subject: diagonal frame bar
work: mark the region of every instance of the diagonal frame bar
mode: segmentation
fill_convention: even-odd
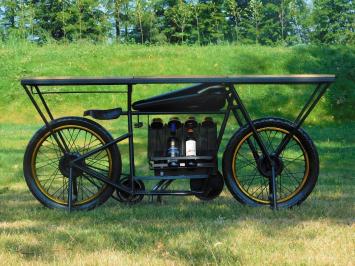
[[[312,111],[326,91],[329,88],[330,84],[326,83],[320,83],[322,84],[318,84],[314,91],[306,103],[297,117],[293,123],[295,125],[292,131],[284,137],[284,138],[276,149],[274,154],[275,156],[279,156],[283,150],[285,148],[296,132],[301,126],[310,113]]]

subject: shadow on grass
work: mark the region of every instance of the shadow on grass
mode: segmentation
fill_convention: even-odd
[[[334,198],[331,186],[323,187],[319,195],[313,196],[300,207],[274,212],[267,208],[252,208],[240,205],[225,192],[223,196],[212,202],[201,202],[191,198],[176,198],[166,197],[163,204],[151,203],[145,201],[134,206],[123,205],[111,200],[104,205],[90,212],[74,212],[70,214],[64,211],[46,209],[36,202],[26,189],[9,190],[0,196],[1,203],[0,223],[4,221],[13,226],[0,229],[3,235],[16,237],[5,240],[5,249],[12,253],[20,253],[28,259],[35,259],[39,256],[46,261],[50,261],[58,248],[69,251],[79,249],[89,252],[114,248],[128,253],[147,252],[157,253],[155,248],[163,243],[174,246],[174,256],[188,261],[193,257],[197,262],[203,258],[210,261],[216,259],[209,251],[204,241],[223,239],[228,239],[230,229],[237,228],[241,229],[248,224],[266,237],[282,235],[286,231],[308,221],[329,221],[336,224],[348,225],[352,218],[348,210],[352,208],[353,197],[349,192]],[[192,236],[190,249],[175,242]],[[217,253],[217,261],[222,261],[224,252]],[[26,240],[29,235],[37,241]],[[228,257],[238,261],[239,257]]]

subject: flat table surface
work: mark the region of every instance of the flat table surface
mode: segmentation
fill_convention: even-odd
[[[140,76],[122,77],[118,76],[114,77],[81,77],[77,76],[47,77],[28,77],[21,79],[21,85],[40,86],[56,86],[85,85],[116,85],[139,84],[167,84],[190,83],[204,83],[219,84],[223,83],[228,84],[306,84],[331,83],[335,81],[335,75],[322,75],[309,74],[305,75],[244,75],[222,76]]]

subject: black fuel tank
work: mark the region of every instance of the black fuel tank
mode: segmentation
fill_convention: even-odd
[[[226,91],[225,86],[221,85],[213,85],[200,84],[156,96],[146,99],[134,102],[132,106],[134,110],[143,111],[157,111],[161,112],[168,111],[217,111],[224,107],[226,99],[225,95]]]

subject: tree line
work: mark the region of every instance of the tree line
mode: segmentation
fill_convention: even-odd
[[[253,0],[249,1],[243,0],[57,0],[53,1],[45,0],[1,0],[0,7],[0,36],[3,41],[13,38],[22,39],[39,43],[44,43],[52,39],[65,42],[72,42],[82,39],[86,39],[96,42],[139,43],[160,44],[168,43],[177,44],[198,44],[202,45],[224,43],[275,45],[316,44],[354,44],[355,10],[353,1],[345,0],[316,0],[312,1],[298,0],[285,0],[269,1]]]

